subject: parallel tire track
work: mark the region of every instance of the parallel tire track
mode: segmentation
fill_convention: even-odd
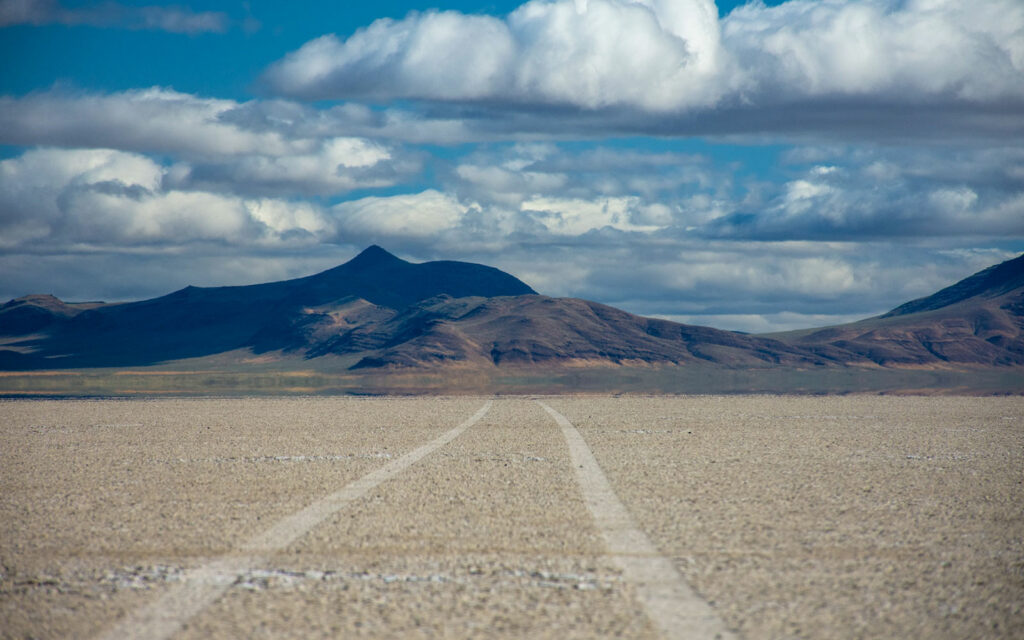
[[[536,402],[550,414],[561,428],[570,451],[570,458],[586,504],[607,546],[610,556],[623,572],[624,579],[634,586],[639,600],[645,609],[649,618],[664,638],[698,640],[733,640],[735,636],[730,632],[708,603],[694,592],[671,562],[660,554],[646,535],[637,527],[628,511],[618,499],[590,449],[577,429],[564,416],[543,402]]]
[[[458,426],[429,442],[298,511],[281,519],[268,529],[247,540],[239,548],[240,554],[223,557],[186,572],[180,583],[172,587],[154,602],[135,611],[99,637],[103,640],[142,639],[156,640],[169,638],[179,631],[189,620],[214,602],[244,573],[266,562],[270,555],[284,548],[344,507],[451,441],[485,416],[494,401],[488,401],[479,411]]]

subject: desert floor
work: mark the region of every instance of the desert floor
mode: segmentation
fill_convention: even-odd
[[[553,415],[532,398],[424,397],[416,398],[301,398],[0,401],[0,638],[128,637],[138,628],[177,638],[290,637],[508,637],[531,638],[658,637],[658,612],[618,555],[609,554],[603,525],[590,509],[566,437]],[[629,516],[631,530],[654,546],[632,560],[664,559],[726,632],[739,638],[1024,638],[1024,398],[698,396],[694,397],[550,397],[540,399],[574,425]]]

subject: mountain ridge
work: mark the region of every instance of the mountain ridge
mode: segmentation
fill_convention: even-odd
[[[243,286],[189,287],[152,299],[129,303],[70,305],[49,296],[24,297],[0,307],[0,360],[0,369],[17,369],[145,366],[239,351],[257,356],[307,361],[333,357],[351,370],[385,372],[458,368],[476,370],[627,366],[815,369],[845,367],[945,368],[1024,367],[1024,256],[988,268],[928,297],[909,302],[880,316],[845,325],[759,336],[638,316],[594,301],[540,295],[522,281],[493,267],[454,261],[410,263],[374,245],[342,265],[303,278]]]
[[[791,332],[774,336],[796,346],[805,347],[822,355],[855,364],[871,363],[883,366],[912,367],[959,365],[989,367],[1024,366],[1024,254],[971,275],[931,295],[905,303],[882,315],[843,325]]]
[[[16,351],[20,356],[7,355],[0,367],[51,366],[57,362],[66,367],[107,366],[136,366],[177,359],[200,357],[249,346],[256,335],[267,336],[266,325],[281,324],[281,319],[307,307],[327,304],[351,296],[382,306],[401,308],[432,295],[515,295],[535,293],[533,289],[515,277],[488,266],[462,262],[448,261],[411,264],[374,245],[342,265],[303,278],[241,286],[207,287],[189,286],[156,298],[96,307],[69,316],[50,312],[46,323],[36,323],[47,334],[9,343],[7,351]],[[25,334],[12,315],[0,313],[0,335]],[[47,313],[40,305],[34,305],[36,312]]]
[[[940,309],[944,307],[963,302],[978,296],[997,297],[1024,286],[1024,255],[987,268],[931,295],[904,303],[879,317],[885,318]]]

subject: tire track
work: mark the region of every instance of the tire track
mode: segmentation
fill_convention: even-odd
[[[320,523],[350,503],[362,497],[378,485],[395,476],[436,450],[449,443],[485,416],[493,403],[490,399],[481,409],[461,424],[431,441],[351,483],[340,490],[312,503],[305,508],[281,519],[268,529],[247,540],[239,547],[240,555],[223,557],[186,572],[181,583],[172,587],[154,602],[135,611],[99,637],[103,640],[138,639],[163,640],[174,635],[192,618],[214,602],[244,573],[264,563],[273,553],[286,547]]]
[[[586,504],[607,546],[609,554],[622,571],[624,579],[634,586],[639,600],[644,607],[650,620],[665,638],[696,640],[710,639],[731,640],[735,638],[708,603],[694,592],[671,562],[659,554],[647,536],[638,528],[628,511],[618,499],[585,440],[568,419],[540,400],[535,401],[552,416],[561,429],[570,451],[570,458]]]

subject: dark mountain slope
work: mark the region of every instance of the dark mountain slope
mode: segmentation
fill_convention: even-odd
[[[988,268],[932,295],[906,303],[881,316],[885,318],[906,315],[939,309],[975,298],[996,298],[1024,288],[1024,255]]]
[[[105,306],[103,302],[66,303],[52,295],[43,294],[25,296],[10,301],[0,307],[0,335],[24,335],[45,329],[55,323],[66,320],[87,310]]]

